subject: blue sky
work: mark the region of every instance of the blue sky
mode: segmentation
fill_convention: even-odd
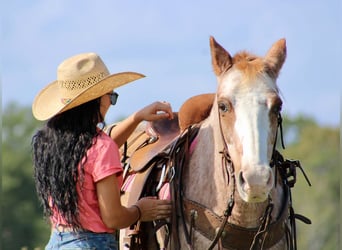
[[[101,0],[97,1],[43,0],[34,0],[26,1],[12,0],[1,2],[1,61],[2,101],[3,108],[12,100],[24,105],[30,105],[38,91],[56,78],[57,65],[66,58],[79,53],[92,51],[100,55],[112,73],[124,71],[135,71],[145,74],[146,78],[116,89],[120,96],[117,106],[111,108],[107,116],[107,122],[115,121],[156,100],[165,100],[170,102],[176,112],[186,99],[194,95],[216,91],[216,80],[212,71],[209,44],[211,34],[232,55],[241,50],[246,50],[263,56],[273,43],[281,38],[286,38],[288,55],[278,80],[284,101],[283,112],[292,116],[303,114],[313,118],[321,124],[336,126],[340,123],[341,65],[341,35],[341,1],[335,0],[269,1],[265,0],[255,1],[202,0],[184,1],[179,0],[167,1],[135,1]]]

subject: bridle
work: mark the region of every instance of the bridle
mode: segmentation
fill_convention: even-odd
[[[222,125],[221,116],[222,115],[218,114],[219,118],[219,124],[221,137],[223,144],[223,149],[220,153],[222,154],[222,167],[225,168],[228,175],[229,184],[231,183],[232,187],[232,191],[227,202],[227,207],[222,217],[224,218],[221,225],[218,229],[214,239],[210,245],[208,249],[209,250],[213,249],[218,243],[221,237],[225,227],[232,212],[235,203],[234,198],[236,183],[234,165],[231,159],[229,152],[228,145],[224,136]],[[259,227],[251,245],[249,249],[256,249],[258,243],[263,245],[265,240],[265,236],[261,238],[268,228],[271,222],[271,215],[274,205],[269,196],[269,202],[266,208]],[[272,158],[276,150],[278,127],[280,131],[281,142],[284,149],[282,122],[282,117],[279,111],[277,122],[277,128],[273,145]],[[274,182],[277,183],[277,178]]]
[[[192,240],[192,235],[195,228],[196,221],[201,214],[208,214],[220,222],[219,226],[215,229],[215,234],[208,249],[209,250],[213,249],[217,245],[220,249],[231,246],[228,240],[222,240],[223,236],[230,233],[244,237],[241,242],[236,244],[246,244],[246,238],[251,239],[251,243],[248,247],[252,250],[259,249],[268,248],[276,244],[286,235],[287,245],[288,249],[293,250],[297,249],[295,219],[299,219],[308,224],[312,224],[309,219],[301,215],[295,214],[292,205],[291,188],[294,186],[297,166],[301,170],[310,186],[312,186],[300,165],[299,161],[294,161],[284,160],[282,156],[276,149],[278,130],[280,131],[281,144],[284,149],[282,122],[281,114],[279,112],[277,122],[277,127],[270,166],[275,169],[275,183],[277,183],[277,172],[279,172],[283,183],[284,198],[280,215],[273,223],[271,216],[274,206],[270,197],[264,213],[261,219],[259,227],[247,230],[242,228],[237,227],[229,223],[228,219],[231,215],[235,203],[234,198],[236,181],[235,178],[234,165],[229,154],[228,146],[224,137],[220,114],[219,121],[220,131],[223,143],[223,150],[220,152],[222,156],[222,167],[227,174],[228,185],[232,185],[231,192],[227,201],[227,206],[222,216],[217,215],[202,205],[188,199],[184,196],[182,182],[183,166],[188,164],[189,160],[189,155],[186,149],[181,156],[175,154],[169,158],[173,160],[173,164],[176,164],[178,168],[174,180],[173,185],[171,185],[172,196],[174,200],[174,215],[172,221],[173,241],[176,249],[179,249],[179,235],[175,232],[178,227],[178,222],[176,214],[179,215],[182,223],[185,237],[189,249],[193,249]],[[186,143],[181,148],[188,148],[191,141],[198,134],[199,126],[190,126],[181,138],[185,138]],[[187,207],[192,208],[187,216]],[[170,151],[180,153],[178,149]],[[207,233],[202,230],[201,234],[205,235]],[[175,148],[180,147],[181,143],[178,146],[176,142]],[[186,224],[187,220],[189,224],[189,229]],[[290,227],[287,226],[287,221],[289,221]],[[184,159],[179,162],[179,158]],[[247,249],[245,245],[243,249]]]

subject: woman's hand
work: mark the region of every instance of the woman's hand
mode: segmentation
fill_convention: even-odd
[[[151,121],[168,118],[169,119],[173,119],[173,114],[171,106],[168,102],[163,102],[157,101],[147,106],[136,112],[134,116],[137,122],[145,121]]]
[[[156,102],[144,107],[116,125],[111,131],[110,136],[116,143],[120,148],[129,137],[140,122],[145,121],[152,121],[162,119],[173,119],[173,114],[171,106],[169,103],[165,102],[156,101]]]
[[[145,197],[141,199],[135,204],[139,207],[141,213],[141,217],[140,220],[143,221],[149,221],[163,219],[170,217],[172,212],[172,206],[170,201],[168,200],[160,200],[154,197]]]

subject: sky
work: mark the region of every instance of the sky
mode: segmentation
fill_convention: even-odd
[[[243,49],[263,57],[273,43],[282,38],[286,38],[287,48],[287,58],[277,81],[283,97],[283,112],[292,117],[304,115],[314,119],[322,125],[335,126],[340,124],[342,52],[341,0],[308,0],[292,1],[268,0],[248,1],[210,0],[136,1],[100,0],[96,1],[84,0],[32,0],[26,1],[12,0],[1,2],[0,9],[1,14],[0,73],[2,88],[2,109],[11,102],[30,106],[36,95],[43,87],[57,78],[57,67],[65,59],[78,53],[95,52],[100,55],[111,73],[130,71],[142,73],[147,77],[116,89],[120,96],[117,105],[111,108],[106,118],[106,122],[113,122],[157,100],[170,102],[176,112],[184,101],[192,96],[216,91],[217,83],[212,69],[208,37],[213,36],[232,56]]]

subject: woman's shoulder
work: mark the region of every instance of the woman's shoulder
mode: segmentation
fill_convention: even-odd
[[[106,134],[105,132],[101,131],[100,131],[98,135],[95,139],[93,147],[94,146],[96,148],[104,148],[102,147],[109,148],[107,147],[113,148],[113,147],[117,149],[118,148],[116,144],[111,137]]]

